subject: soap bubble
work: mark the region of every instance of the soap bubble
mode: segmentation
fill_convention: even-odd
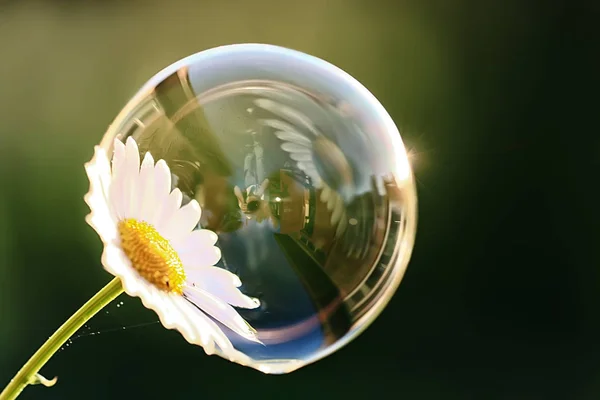
[[[267,373],[287,373],[324,357],[348,343],[369,325],[385,307],[401,281],[412,251],[416,225],[416,195],[412,173],[400,135],[389,115],[371,93],[349,75],[323,60],[292,50],[270,45],[247,44],[218,47],[180,60],[157,74],[131,99],[109,128],[101,145],[111,153],[114,138],[134,137],[143,153],[150,150],[155,160],[164,159],[171,169],[174,184],[188,199],[197,199],[203,210],[199,227],[216,231],[223,256],[218,265],[240,276],[244,294],[260,299],[261,307],[251,310],[237,310],[256,329],[263,344],[250,343],[224,328],[235,347],[253,359],[251,366]]]

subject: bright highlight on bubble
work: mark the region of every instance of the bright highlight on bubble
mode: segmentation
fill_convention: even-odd
[[[410,258],[416,230],[416,194],[409,159],[397,128],[385,109],[365,87],[340,69],[320,59],[295,51],[270,45],[244,44],[216,48],[192,55],[169,66],[150,79],[121,111],[106,133],[91,162],[86,165],[92,188],[86,199],[93,213],[87,220],[99,234],[105,246],[103,264],[116,278],[89,301],[32,357],[1,395],[0,400],[14,399],[26,385],[35,381],[38,371],[75,331],[125,289],[129,295],[140,297],[144,305],[156,311],[165,327],[178,330],[189,342],[232,361],[272,374],[288,373],[327,356],[357,337],[382,311],[398,287]]]

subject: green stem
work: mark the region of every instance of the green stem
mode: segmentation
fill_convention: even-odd
[[[28,384],[39,381],[38,372],[63,344],[89,320],[97,313],[117,297],[123,292],[123,288],[119,278],[115,278],[110,282],[88,301],[59,328],[39,349],[27,362],[0,394],[0,400],[11,400],[16,398]]]

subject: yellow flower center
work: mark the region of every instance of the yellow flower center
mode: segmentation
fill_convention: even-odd
[[[177,253],[168,240],[161,236],[153,226],[145,222],[132,219],[124,219],[117,224],[121,239],[122,249],[130,260],[134,269],[147,281],[159,289],[168,292],[182,294],[186,278],[183,265]]]

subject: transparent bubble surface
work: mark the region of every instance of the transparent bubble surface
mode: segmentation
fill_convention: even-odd
[[[252,359],[251,366],[267,373],[288,373],[340,349],[369,325],[384,308],[401,281],[412,251],[416,225],[416,195],[412,173],[400,135],[389,115],[371,93],[349,75],[323,60],[292,50],[269,45],[247,44],[217,47],[188,57],[159,72],[132,98],[107,131],[101,145],[111,153],[114,139],[134,136],[142,154],[149,150],[155,160],[164,159],[172,171],[174,183],[189,199],[197,199],[203,210],[199,227],[216,231],[223,257],[217,265],[238,275],[243,283],[242,292],[261,301],[261,306],[253,310],[237,309],[256,330],[263,345],[251,343],[224,329],[234,346]]]

